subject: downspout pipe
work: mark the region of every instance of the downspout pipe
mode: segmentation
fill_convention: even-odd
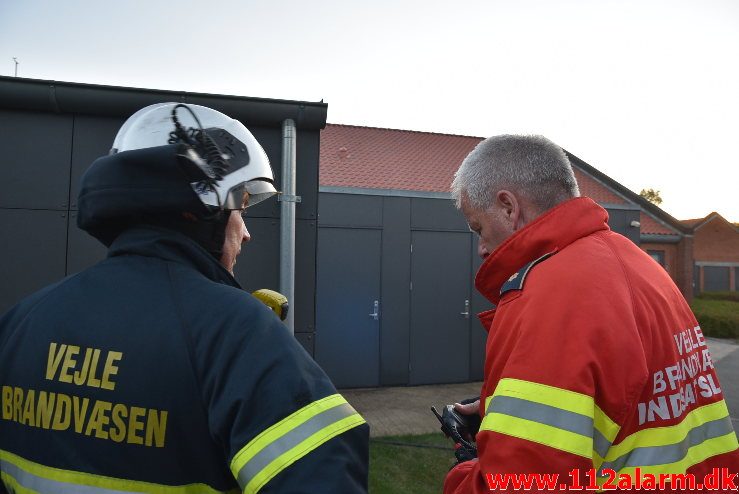
[[[295,214],[296,202],[300,202],[300,197],[296,195],[296,127],[293,119],[287,118],[282,123],[282,193],[278,198],[281,203],[280,265],[280,292],[287,297],[290,307],[285,324],[294,335],[294,319],[296,303],[295,298]]]

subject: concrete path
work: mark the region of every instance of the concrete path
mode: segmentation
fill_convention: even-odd
[[[482,382],[421,386],[352,389],[340,390],[346,399],[356,408],[369,423],[372,437],[394,435],[431,433],[439,430],[439,423],[430,410],[430,406],[434,405],[439,411],[441,406],[457,401],[479,395]],[[708,343],[734,424],[735,430],[739,430],[739,344],[733,341],[708,338]]]
[[[716,347],[715,340],[709,339],[708,344],[711,349],[713,359],[716,363],[716,368],[719,379],[735,430],[739,437],[739,345],[723,343],[722,347]]]

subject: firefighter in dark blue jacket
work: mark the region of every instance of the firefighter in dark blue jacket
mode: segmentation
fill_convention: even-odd
[[[368,426],[270,310],[240,289],[231,272],[242,243],[250,238],[241,215],[247,207],[275,194],[272,172],[263,149],[241,123],[206,107],[168,103],[146,107],[129,118],[117,134],[111,155],[97,159],[83,177],[79,199],[78,225],[110,247],[107,259],[23,300],[0,319],[0,492],[79,493],[147,492],[158,493],[345,493],[367,492]]]

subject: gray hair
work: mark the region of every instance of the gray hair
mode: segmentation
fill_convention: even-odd
[[[471,206],[476,209],[485,210],[492,206],[499,190],[506,189],[526,197],[543,212],[568,199],[579,196],[579,189],[569,159],[561,148],[543,136],[535,135],[501,135],[488,138],[478,144],[463,161],[456,173],[451,188],[451,193],[456,202],[457,208],[461,207],[462,194],[466,195]]]

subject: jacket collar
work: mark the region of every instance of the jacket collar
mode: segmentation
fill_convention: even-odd
[[[495,305],[499,303],[500,296],[499,292],[503,283],[526,264],[546,254],[558,251],[577,240],[598,231],[610,229],[607,224],[608,213],[588,197],[581,197],[569,200],[547,211],[503,242],[492,254],[487,257],[479,269],[475,281],[475,286],[479,292]]]
[[[209,253],[193,240],[181,233],[161,227],[146,225],[141,225],[129,229],[120,234],[112,243],[108,252],[108,257],[113,257],[125,255],[138,255],[159,258],[164,260],[186,265],[195,269],[212,281],[240,288],[239,284],[229,272]]]

